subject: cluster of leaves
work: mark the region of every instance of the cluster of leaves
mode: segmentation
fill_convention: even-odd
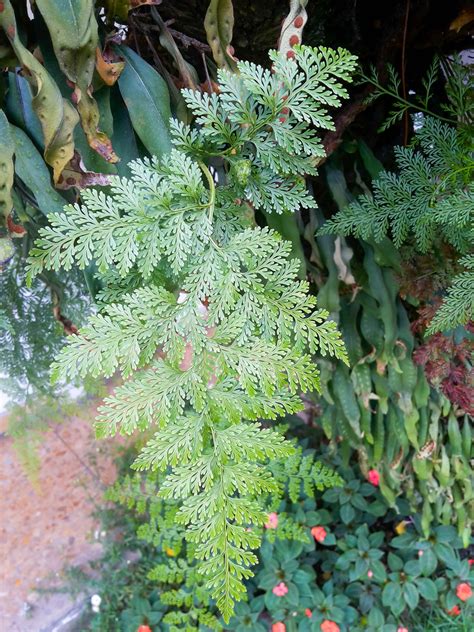
[[[119,613],[123,630],[133,632],[142,624],[154,625],[159,622],[168,631],[203,629],[222,630],[224,626],[208,587],[203,579],[196,561],[196,545],[186,540],[186,529],[175,520],[180,508],[180,502],[160,498],[156,491],[165,483],[165,476],[160,471],[146,474],[124,475],[107,493],[107,499],[136,514],[139,524],[137,532],[143,556],[147,555],[144,581],[132,587],[132,595],[127,607],[119,607],[114,598],[115,608],[120,609],[121,613],[114,611],[114,621]],[[280,472],[280,481],[274,494],[263,500],[265,505],[279,507],[282,499],[290,492],[296,504],[309,492],[314,496],[314,489],[324,490],[343,482],[334,471],[315,460],[312,453],[302,454],[301,448],[296,450],[289,464],[285,461],[271,461],[272,470]],[[287,537],[297,536],[306,543],[310,543],[309,525],[303,526],[288,514],[283,532],[281,522],[272,535],[278,537],[285,533]],[[92,629],[107,629],[112,623],[109,607],[92,621]],[[103,594],[105,590],[117,593],[123,590],[121,585],[108,587],[99,584],[99,591]],[[110,559],[103,566],[119,561]],[[257,527],[256,532],[261,536],[263,529]],[[288,469],[288,476],[283,476],[284,469]]]
[[[462,545],[453,527],[436,527],[428,539],[422,535],[419,520],[402,519],[408,506],[402,504],[397,508],[400,513],[390,512],[377,487],[359,479],[355,470],[344,467],[341,471],[345,481],[323,493],[316,503],[312,489],[308,496],[301,486],[299,495],[291,497],[288,485],[280,490],[279,501],[268,499],[272,512],[265,527],[255,576],[246,581],[248,601],[237,604],[234,615],[228,624],[222,621],[213,601],[197,575],[192,546],[186,542],[184,531],[174,521],[179,504],[158,499],[153,492],[163,479],[163,474],[125,476],[107,493],[126,530],[136,528],[140,539],[125,536],[121,555],[108,553],[101,565],[119,572],[126,546],[138,547],[142,555],[129,571],[133,579],[125,586],[119,582],[109,583],[107,573],[93,587],[103,597],[104,608],[91,618],[90,629],[136,631],[141,624],[171,632],[179,630],[236,630],[240,632],[263,632],[269,629],[306,632],[319,631],[324,621],[333,623],[330,629],[342,631],[395,632],[400,626],[419,632],[431,629],[430,620],[444,620],[467,632],[474,599],[459,591],[459,586],[472,586],[474,578],[471,564],[460,556]],[[305,470],[304,458],[315,465],[314,456],[300,453],[297,459]],[[288,531],[288,521],[295,526]],[[116,611],[109,611],[112,602]]]
[[[314,170],[307,156],[321,154],[320,140],[310,124],[325,129],[334,127],[326,109],[348,96],[341,80],[350,80],[356,59],[346,51],[297,47],[290,58],[272,52],[273,72],[246,62],[239,62],[239,75],[219,71],[220,95],[184,91],[184,97],[196,117],[197,129],[172,121],[173,149],[166,157],[131,163],[132,179],[111,178],[110,195],[92,189],[85,192],[81,203],[49,217],[51,225],[42,229],[30,260],[30,275],[45,269],[70,269],[75,262],[82,269],[95,260],[103,287],[103,306],[78,335],[71,337],[55,363],[54,377],[111,375],[118,368],[129,380],[104,402],[97,422],[100,434],[129,433],[157,423],[159,430],[138,456],[136,469],[171,470],[160,489],[160,496],[181,501],[175,521],[187,527],[186,536],[200,562],[199,570],[227,620],[245,591],[243,584],[257,558],[249,549],[257,548],[261,539],[252,529],[266,518],[259,498],[278,488],[265,461],[292,454],[295,448],[270,428],[263,429],[254,420],[296,412],[303,407],[297,392],[319,389],[319,372],[310,354],[329,355],[347,363],[346,352],[335,324],[324,310],[318,310],[306,282],[296,280],[299,263],[290,259],[291,246],[270,229],[257,227],[252,220],[252,208],[278,213],[312,205],[301,175]]]
[[[472,398],[472,336],[468,327],[423,339],[426,318],[410,323],[412,304],[432,315],[434,310],[428,303],[437,289],[445,287],[449,274],[447,241],[460,252],[467,252],[472,242],[472,205],[459,203],[458,213],[444,213],[442,223],[448,231],[430,228],[431,198],[438,185],[449,200],[473,198],[470,182],[463,179],[470,171],[471,159],[460,150],[467,144],[466,121],[457,131],[434,118],[425,118],[425,126],[414,135],[421,136],[424,149],[400,149],[399,154],[405,161],[400,175],[380,173],[382,166],[363,142],[352,143],[347,152],[354,167],[356,187],[350,191],[340,164],[347,160],[344,149],[324,166],[328,188],[339,210],[326,228],[322,211],[312,211],[304,236],[312,250],[309,270],[319,287],[318,302],[339,319],[350,361],[350,368],[322,363],[322,398],[316,401],[318,420],[328,437],[347,457],[351,448],[356,450],[363,472],[375,467],[379,472],[381,490],[390,506],[394,506],[397,497],[404,496],[410,500],[413,511],[420,512],[425,535],[437,524],[454,524],[467,546],[474,517],[471,426]],[[386,235],[393,223],[401,241],[407,237],[406,230],[419,230],[434,249],[424,268],[416,270],[418,258],[413,249],[396,248]],[[375,178],[375,196],[367,195],[354,203],[354,192],[369,191],[361,177],[364,172]],[[359,241],[353,251],[340,233],[360,230]],[[443,167],[443,175],[432,179],[430,165],[433,160]],[[469,168],[462,172],[452,171],[452,160]],[[473,293],[469,290],[460,301],[470,305]],[[422,297],[411,289],[415,286],[425,286]],[[407,260],[416,271],[406,267]],[[456,186],[449,185],[451,175]],[[427,283],[426,268],[431,277]]]
[[[461,257],[459,264],[468,270],[455,277],[445,300],[428,327],[428,334],[467,324],[474,316],[474,277],[473,270],[474,225],[473,146],[472,141],[473,107],[471,98],[474,74],[471,67],[458,62],[451,64],[451,74],[446,87],[448,103],[444,108],[453,116],[452,125],[442,117],[430,113],[414,119],[415,136],[411,147],[395,147],[395,159],[399,174],[384,171],[373,181],[373,193],[368,193],[343,208],[327,222],[322,232],[343,235],[351,234],[361,239],[380,242],[389,235],[398,249],[409,240],[414,241],[414,247],[421,252],[433,251],[449,243]],[[422,103],[413,104],[418,113],[426,112],[432,86],[435,81],[436,69],[434,65],[427,80],[427,94]],[[396,89],[393,93],[399,107],[395,121],[411,104],[401,99]],[[374,92],[374,98],[385,93],[373,76],[370,82],[379,87]],[[391,70],[392,83],[397,79]]]
[[[46,225],[46,214],[61,211],[66,203],[74,202],[83,186],[107,185],[110,175],[129,175],[128,161],[152,153],[159,156],[171,148],[167,128],[171,108],[178,109],[176,89],[170,96],[166,82],[175,87],[170,76],[166,80],[148,63],[125,44],[124,33],[117,33],[118,21],[127,22],[129,10],[141,5],[133,0],[110,1],[80,0],[62,5],[46,0],[32,3],[4,1],[0,13],[0,54],[2,70],[0,74],[0,162],[2,166],[0,180],[0,266],[8,268],[14,241],[20,242],[24,253],[29,252],[39,227]],[[92,268],[84,271],[89,291],[95,292]],[[43,299],[47,311],[51,301],[47,291]],[[2,309],[9,299],[2,295]],[[76,285],[77,277],[74,273],[70,283]],[[24,299],[23,289],[18,285],[18,293]],[[72,311],[72,306],[63,306],[64,310]],[[152,0],[146,0],[146,4],[157,4]]]
[[[364,474],[375,468],[380,476],[380,489],[390,507],[401,497],[409,498],[413,512],[423,515],[422,525],[426,536],[436,524],[454,524],[467,546],[471,534],[474,509],[471,466],[472,448],[470,413],[472,386],[467,353],[469,341],[464,339],[464,354],[458,344],[459,367],[452,387],[445,381],[427,379],[422,360],[425,352],[409,321],[409,308],[399,295],[400,254],[388,239],[381,244],[362,242],[363,260],[351,260],[352,251],[342,237],[313,233],[324,221],[322,211],[313,211],[305,235],[312,252],[311,259],[327,269],[321,282],[320,267],[312,266],[309,271],[319,282],[318,302],[339,320],[350,362],[349,367],[329,362],[321,363],[321,397],[313,398],[315,424],[321,427],[334,446],[347,460],[354,449]],[[329,160],[325,168],[326,179],[334,200],[342,207],[353,198],[337,162]],[[357,172],[374,170],[377,162],[366,146],[350,151],[351,160],[355,160]],[[431,354],[430,359],[439,366],[442,359]],[[341,277],[345,281],[346,289],[340,290]]]
[[[47,0],[31,3],[5,1],[0,6],[0,54],[2,69],[0,76],[0,282],[0,373],[1,387],[15,406],[9,430],[29,471],[33,471],[36,461],[34,450],[45,424],[45,412],[50,404],[52,419],[61,392],[63,408],[67,397],[64,390],[49,383],[49,365],[61,345],[61,337],[84,322],[89,311],[89,293],[95,294],[97,287],[92,268],[60,274],[47,272],[27,291],[25,284],[25,260],[40,227],[45,225],[47,213],[61,212],[65,204],[76,200],[83,186],[107,184],[109,175],[128,175],[128,161],[152,152],[159,155],[170,148],[167,124],[172,105],[166,82],[151,65],[130,49],[116,32],[117,20],[126,23],[129,11],[140,4],[130,0],[96,2],[88,0],[58,4]],[[29,405],[38,402],[39,413]],[[150,133],[158,131],[161,123],[163,134]]]

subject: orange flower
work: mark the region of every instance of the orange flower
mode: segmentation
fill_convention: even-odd
[[[463,582],[458,585],[456,589],[456,594],[458,598],[462,601],[466,601],[471,598],[471,597],[473,593],[471,587],[469,583]]]
[[[310,618],[312,617],[312,611],[308,608],[306,608],[304,612],[307,617]]]
[[[315,540],[320,543],[324,542],[325,539],[327,535],[327,532],[324,527],[320,526],[315,526],[311,529],[311,533]]]
[[[281,622],[278,622],[272,625],[272,632],[286,632],[286,628],[285,624]]]
[[[455,605],[452,609],[448,610],[447,609],[447,614],[453,616],[458,616],[461,612],[461,611],[458,605]]]
[[[322,632],[340,632],[340,629],[338,625],[334,622],[329,620],[325,620],[321,623],[320,628]]]

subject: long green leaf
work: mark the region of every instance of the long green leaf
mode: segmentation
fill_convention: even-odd
[[[171,146],[168,122],[171,115],[169,93],[165,82],[155,69],[128,47],[122,46],[119,50],[121,56],[125,58],[127,63],[118,81],[119,87],[123,98],[127,106],[133,127],[142,142],[150,153],[159,157],[170,151]]]
[[[33,140],[38,147],[44,149],[44,144],[42,130],[40,122],[33,108],[33,97],[30,84],[25,78],[16,72],[8,72],[8,89],[5,101],[5,111],[10,122],[16,125],[25,131]]]
[[[20,128],[10,125],[11,133],[14,142],[16,159],[15,160],[15,171],[18,176],[27,186],[34,195],[39,208],[44,214],[55,213],[61,212],[67,202],[53,187],[51,180],[50,173],[42,157],[29,137]]]

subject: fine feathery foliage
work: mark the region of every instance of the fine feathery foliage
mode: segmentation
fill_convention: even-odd
[[[447,295],[429,325],[428,333],[434,333],[437,331],[451,329],[459,325],[465,325],[472,317],[474,313],[474,255],[469,255],[460,259],[460,263],[466,267],[466,271],[456,275],[447,291]]]
[[[112,178],[110,194],[95,190],[84,191],[81,205],[68,206],[63,213],[51,215],[30,257],[30,276],[44,269],[83,268],[95,260],[103,286],[99,311],[76,336],[71,336],[53,367],[55,380],[78,375],[112,375],[118,368],[127,379],[102,405],[98,420],[99,434],[126,433],[156,425],[157,431],[138,457],[134,468],[167,471],[160,495],[181,503],[175,519],[185,526],[188,543],[192,543],[201,575],[226,620],[232,615],[234,602],[242,597],[261,538],[252,527],[266,521],[264,498],[279,488],[266,462],[294,454],[294,446],[273,429],[263,428],[257,419],[270,419],[302,409],[299,392],[319,389],[319,373],[311,355],[330,355],[348,363],[341,336],[325,310],[317,310],[306,281],[297,281],[299,262],[290,259],[290,246],[273,231],[255,225],[253,210],[288,212],[314,204],[305,187],[303,175],[316,171],[312,163],[324,152],[314,128],[334,129],[327,108],[338,106],[347,93],[341,81],[349,81],[357,60],[343,49],[296,47],[293,60],[271,52],[272,71],[246,62],[239,63],[239,75],[219,70],[220,93],[211,95],[187,90],[182,92],[198,124],[194,129],[172,120],[173,150],[163,158],[133,162],[131,179]]]
[[[388,233],[392,238],[396,247],[400,247],[409,237],[414,236],[418,250],[426,253],[440,237],[462,253],[467,252],[472,245],[474,220],[474,187],[471,180],[474,167],[472,156],[454,128],[432,117],[426,117],[423,126],[416,131],[414,147],[397,147],[394,151],[399,174],[383,171],[373,183],[373,195],[364,195],[340,211],[321,229],[321,233],[351,234],[363,239],[374,239],[380,242]]]
[[[383,171],[373,183],[373,195],[365,194],[342,209],[320,229],[322,234],[354,235],[359,238],[380,242],[388,235],[393,239],[395,246],[399,247],[413,237],[418,251],[425,252],[439,248],[446,244],[465,257],[459,262],[469,269],[454,279],[440,310],[431,323],[429,332],[451,329],[459,325],[465,325],[473,316],[473,293],[474,275],[471,262],[474,242],[474,186],[472,180],[474,165],[472,154],[472,137],[467,136],[463,127],[457,129],[436,118],[427,116],[419,129],[415,130],[415,144],[411,147],[396,147],[395,154],[399,174]]]

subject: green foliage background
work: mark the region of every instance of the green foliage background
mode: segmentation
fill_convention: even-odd
[[[472,74],[469,67],[445,57],[431,66],[413,102],[409,100],[395,69],[383,78],[379,69],[361,77],[372,89],[372,112],[381,101],[383,138],[390,147],[377,153],[390,168],[387,172],[356,127],[322,165],[324,150],[313,128],[302,124],[290,133],[284,120],[275,123],[272,137],[229,132],[230,148],[238,137],[254,144],[251,154],[228,160],[240,198],[254,202],[258,226],[268,224],[292,243],[284,250],[299,261],[290,270],[308,281],[320,307],[340,325],[350,364],[319,358],[321,395],[307,394],[306,415],[326,435],[317,439],[338,453],[346,466],[357,462],[364,476],[374,467],[380,474],[380,494],[388,510],[418,516],[420,537],[429,539],[440,525],[453,525],[465,547],[469,544],[474,516],[472,481],[472,299]],[[141,286],[139,275],[129,274],[125,283],[115,271],[98,279],[89,247],[99,248],[103,265],[115,256],[128,274],[133,258],[123,257],[123,242],[101,252],[104,236],[78,207],[70,207],[68,220],[61,213],[64,205],[82,201],[99,207],[115,176],[131,177],[130,161],[135,159],[135,174],[156,166],[146,160],[147,155],[165,156],[172,146],[167,124],[170,114],[183,123],[191,122],[191,109],[207,135],[207,153],[179,122],[173,127],[180,148],[202,159],[221,152],[221,133],[227,133],[216,107],[217,96],[193,92],[197,86],[212,92],[212,79],[227,85],[224,100],[240,89],[229,74],[216,72],[216,65],[233,72],[237,67],[229,48],[233,33],[232,2],[211,2],[205,23],[211,46],[191,43],[206,60],[205,73],[175,24],[165,23],[154,6],[129,13],[132,2],[103,2],[105,13],[91,0],[64,3],[67,9],[57,12],[56,2],[36,1],[33,20],[28,20],[26,4],[4,1],[0,15],[1,99],[0,125],[1,197],[0,257],[2,302],[0,308],[0,370],[8,375],[19,401],[26,404],[31,394],[58,395],[45,380],[50,361],[62,344],[61,333],[82,325],[93,298],[102,306]],[[24,260],[38,235],[48,236],[83,226],[86,238],[79,259],[84,273],[45,270],[29,291],[24,290]],[[123,317],[130,318],[129,326],[142,328],[148,317],[125,303],[124,309],[94,317],[95,328],[89,332],[110,347],[112,323],[121,342]],[[238,125],[254,125],[254,112],[272,102],[257,68],[246,61],[239,66],[255,101],[235,113]],[[293,201],[284,183],[255,178],[250,165],[256,151],[261,168],[283,173],[311,174],[307,182],[320,208],[313,208],[302,187]],[[187,255],[186,240],[178,244],[176,231],[164,230],[162,237],[170,267],[179,270]],[[402,139],[386,135],[412,112],[418,130],[403,147]],[[36,416],[19,415],[18,436],[33,436],[41,425]],[[175,153],[167,178],[194,168]],[[328,120],[317,108],[302,117],[323,128]],[[199,176],[191,184],[200,203],[210,204]],[[119,348],[117,358],[135,368],[133,352]],[[170,269],[153,271],[153,282],[162,283]],[[307,96],[291,104],[294,111],[308,106]],[[291,2],[293,20],[306,3]],[[116,36],[117,27],[127,30],[125,41]],[[183,33],[191,23],[183,12]],[[333,94],[325,105],[337,105]],[[157,34],[160,46],[149,44]],[[57,213],[49,225],[46,215]],[[275,210],[293,214],[270,215]]]

